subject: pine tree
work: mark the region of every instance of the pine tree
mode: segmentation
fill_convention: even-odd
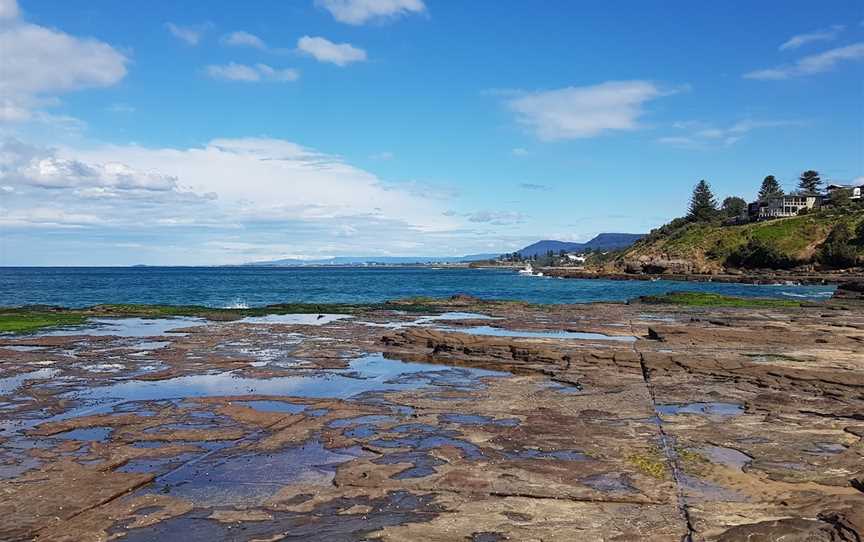
[[[764,178],[758,194],[758,199],[764,201],[776,197],[782,197],[784,193],[775,177],[773,175],[769,175]]]
[[[715,219],[718,215],[717,202],[712,192],[709,184],[704,180],[700,180],[694,189],[692,194],[691,201],[687,218],[691,221],[696,222],[706,222]]]
[[[803,172],[799,178],[799,187],[803,193],[817,193],[822,182],[818,172],[813,170],[810,170]]]

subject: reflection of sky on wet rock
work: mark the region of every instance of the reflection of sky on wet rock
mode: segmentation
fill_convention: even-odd
[[[45,380],[56,376],[61,371],[51,368],[44,368],[33,371],[21,373],[8,377],[0,378],[0,396],[8,395],[14,392],[27,381],[36,380]]]
[[[737,403],[711,402],[692,402],[694,403],[674,404],[658,404],[656,408],[658,413],[662,415],[671,415],[690,414],[708,416],[727,417],[740,415],[744,413],[744,407]]]
[[[335,321],[352,318],[352,315],[340,314],[316,314],[276,314],[253,317],[246,317],[238,321],[238,323],[251,324],[272,324],[295,325],[307,325],[318,326],[327,324]]]
[[[710,445],[696,450],[703,454],[713,463],[717,463],[734,469],[741,470],[746,466],[753,461],[752,457],[740,451],[733,448]]]
[[[272,400],[255,400],[251,401],[246,401],[236,402],[235,404],[249,407],[262,412],[273,412],[294,414],[302,411],[306,409],[306,405],[289,403],[288,402]]]
[[[174,330],[204,325],[208,322],[199,318],[178,317],[174,318],[89,318],[86,325],[65,327],[41,333],[36,336],[72,336],[77,335],[100,336],[137,337],[146,337],[162,335]]]
[[[478,320],[498,320],[499,318],[478,313],[468,312],[452,311],[436,315],[420,317],[412,321],[406,322],[389,322],[385,323],[363,322],[367,326],[387,328],[390,329],[401,329],[406,327],[410,327],[428,325],[440,321]]]
[[[451,374],[464,386],[476,384],[479,377],[503,376],[507,373],[478,369],[454,368],[443,365],[403,362],[385,358],[380,354],[373,354],[353,360],[346,372],[352,373],[352,377],[344,376],[337,370],[306,376],[294,376],[259,379],[239,377],[230,372],[214,374],[190,375],[155,381],[126,381],[106,386],[71,392],[74,397],[81,399],[157,400],[179,397],[196,397],[246,395],[279,395],[288,396],[345,398],[372,391],[394,391],[416,389],[425,385],[449,384],[451,379],[443,378]],[[431,379],[422,378],[426,373],[431,373]]]
[[[335,466],[364,454],[358,447],[328,451],[319,441],[311,441],[298,446],[275,452],[224,455],[217,454],[186,465],[159,478],[156,482],[155,491],[165,493],[175,497],[194,501],[198,506],[251,505],[261,504],[288,484],[304,484],[327,485],[333,479]]]
[[[566,331],[561,330],[551,331],[512,330],[503,328],[488,326],[477,326],[460,328],[443,326],[438,328],[442,331],[456,332],[474,335],[493,336],[504,337],[527,338],[569,339],[592,340],[614,341],[623,342],[634,342],[637,337],[629,336],[608,335],[599,333]]]

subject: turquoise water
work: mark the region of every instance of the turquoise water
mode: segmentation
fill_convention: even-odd
[[[511,270],[406,268],[374,268],[136,267],[132,268],[0,268],[0,306],[17,306],[37,304],[77,307],[106,303],[196,304],[217,307],[244,306],[252,307],[285,302],[344,303],[374,302],[414,296],[446,297],[456,294],[467,294],[486,299],[509,299],[540,303],[580,303],[596,301],[621,301],[644,295],[665,293],[673,290],[711,292],[740,296],[823,299],[831,295],[834,287],[822,286],[754,285],[663,281],[621,281],[562,279],[522,276]]]

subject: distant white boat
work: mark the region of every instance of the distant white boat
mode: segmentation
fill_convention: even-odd
[[[533,276],[540,277],[544,276],[542,272],[535,272],[531,264],[529,263],[522,269],[518,271],[519,274],[527,276]]]

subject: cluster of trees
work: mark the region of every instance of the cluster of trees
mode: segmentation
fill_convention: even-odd
[[[816,255],[818,262],[832,267],[843,268],[854,266],[857,262],[857,254],[859,249],[864,249],[864,222],[859,223],[854,232],[847,222],[839,222],[831,231],[826,240],[820,247]]]
[[[690,222],[711,222],[719,219],[734,218],[744,215],[747,210],[747,201],[737,196],[726,197],[719,206],[708,182],[703,179],[699,181],[694,189],[689,206],[687,218]],[[758,200],[764,201],[783,196],[784,192],[774,175],[768,175],[763,180],[758,193]],[[814,170],[807,170],[800,175],[798,187],[801,193],[820,193],[822,181],[819,173]]]
[[[687,216],[687,220],[691,222],[712,222],[718,219],[729,218],[734,218],[745,214],[747,209],[747,203],[743,198],[736,196],[731,196],[724,199],[722,204],[718,205],[717,199],[714,195],[708,182],[704,180],[700,180],[697,184],[692,194]]]
[[[801,193],[812,194],[818,194],[821,190],[821,186],[823,182],[819,173],[814,170],[807,170],[800,175],[798,182],[798,188]],[[765,201],[777,197],[781,197],[785,195],[779,183],[773,175],[768,175],[763,180],[758,193],[758,200]]]

